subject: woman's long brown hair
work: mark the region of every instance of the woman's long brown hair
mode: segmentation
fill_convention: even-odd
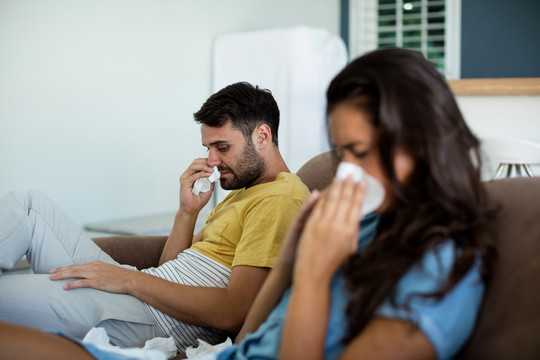
[[[375,239],[364,251],[351,257],[344,267],[346,283],[352,295],[347,308],[349,326],[346,343],[358,335],[373,317],[377,308],[387,298],[394,299],[396,285],[400,279],[414,264],[419,262],[427,251],[442,242],[452,239],[457,247],[454,263],[447,283],[434,293],[422,295],[440,299],[464,277],[479,256],[483,264],[483,279],[487,280],[496,252],[488,228],[488,222],[495,215],[481,181],[479,141],[466,124],[450,89],[438,71],[419,53],[404,49],[390,48],[372,52],[353,61],[333,79],[327,92],[327,116],[331,114],[336,105],[346,101],[354,103],[371,118],[379,137],[377,142],[383,169],[392,183],[396,198],[394,208],[384,216]],[[396,178],[393,160],[396,146],[402,147],[413,159],[416,166],[404,184]]]

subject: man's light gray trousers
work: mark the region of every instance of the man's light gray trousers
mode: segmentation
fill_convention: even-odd
[[[72,264],[82,264],[97,260],[118,265],[110,256],[105,253],[90,239],[46,196],[36,191],[12,192],[0,199],[0,269],[11,269],[25,254],[35,274],[8,274],[0,275],[0,321],[10,322],[50,331],[58,331],[78,337],[82,337],[94,326],[104,327],[114,344],[122,346],[142,346],[146,340],[159,336],[166,336],[156,323],[152,315],[144,303],[130,295],[114,294],[92,289],[76,289],[67,291],[62,288],[69,280],[51,281],[48,276],[51,269]]]

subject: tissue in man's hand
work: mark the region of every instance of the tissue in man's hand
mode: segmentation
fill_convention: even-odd
[[[211,186],[211,184],[220,178],[220,173],[218,170],[217,166],[214,166],[214,170],[212,174],[208,177],[204,177],[196,180],[193,186],[192,191],[195,195],[197,195],[201,192],[206,192],[210,190]]]
[[[338,167],[335,178],[341,179],[345,179],[351,174],[353,182],[360,182],[363,178],[366,183],[366,192],[362,208],[360,218],[376,210],[382,203],[385,196],[385,192],[384,188],[380,182],[365,172],[362,167],[348,162],[341,162]]]

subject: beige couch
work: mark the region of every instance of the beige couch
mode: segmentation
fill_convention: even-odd
[[[493,224],[498,235],[497,243],[499,254],[494,276],[488,286],[477,324],[472,337],[457,358],[462,359],[540,359],[540,191],[540,178],[513,178],[486,183],[488,190],[493,199],[502,205],[502,211]],[[166,236],[117,236],[93,239],[97,244],[119,262],[133,265],[139,268],[147,268],[157,264]],[[337,166],[337,159],[330,153],[324,153],[307,162],[297,173],[311,190],[324,188],[331,180]]]

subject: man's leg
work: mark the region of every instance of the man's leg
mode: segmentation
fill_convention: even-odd
[[[67,291],[62,288],[69,280],[51,281],[46,274],[24,274],[22,275],[8,275],[0,276],[0,321],[23,325],[43,330],[59,331],[69,335],[81,338],[94,326],[105,327],[113,344],[121,346],[143,346],[145,341],[154,337],[164,335],[145,304],[133,296],[122,294],[115,294],[87,288],[77,289]]]
[[[11,269],[25,254],[35,273],[48,273],[50,269],[71,264],[80,264],[98,260],[115,264],[114,260],[100,249],[94,242],[83,234],[80,228],[76,225],[45,195],[36,191],[26,191],[22,192],[10,192],[0,200],[0,268]]]
[[[74,336],[83,337],[92,326],[102,326],[106,328],[112,341],[118,345],[134,346],[150,338],[163,335],[144,303],[129,295],[112,294],[91,289],[78,289],[66,291],[61,287],[68,281],[50,281],[47,275],[31,275],[0,275],[0,320],[26,325],[36,328],[61,331]],[[0,199],[0,268],[10,269],[25,253],[36,274],[48,274],[50,269],[71,264],[80,264],[98,260],[118,265],[110,256],[105,253],[90,239],[83,235],[80,229],[46,196],[35,191],[12,192]]]

